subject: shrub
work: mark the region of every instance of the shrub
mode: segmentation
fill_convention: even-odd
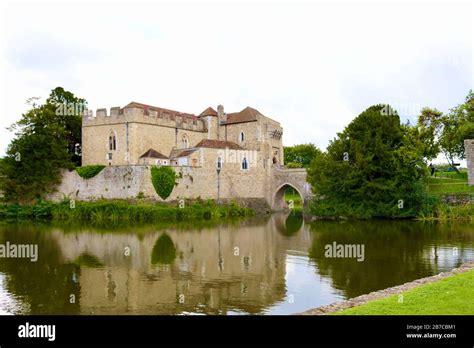
[[[175,172],[171,167],[165,166],[157,167],[155,166],[151,168],[151,178],[153,186],[158,195],[163,199],[168,198],[173,190],[176,180],[176,176]]]
[[[289,168],[302,168],[302,164],[298,162],[290,162],[286,164],[286,167]]]
[[[96,176],[96,175],[102,171],[105,167],[104,165],[88,165],[90,166],[77,167],[76,169],[76,173],[77,171],[78,175],[85,179],[89,179]]]

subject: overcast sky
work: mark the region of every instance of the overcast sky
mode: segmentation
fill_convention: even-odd
[[[405,118],[415,119],[421,107],[428,106],[444,111],[462,102],[470,89],[474,89],[473,62],[474,10],[471,2],[450,2],[436,4],[407,2],[395,4],[361,3],[251,3],[111,4],[88,3],[77,5],[59,3],[39,4],[2,4],[0,8],[0,107],[1,113],[0,156],[4,154],[13,135],[4,128],[20,118],[27,108],[26,99],[33,96],[45,98],[54,87],[61,86],[86,99],[92,109],[124,105],[132,101],[198,114],[207,107],[223,104],[226,112],[234,112],[250,106],[279,121],[284,127],[284,145],[311,142],[322,148],[357,115],[372,104],[390,102]]]

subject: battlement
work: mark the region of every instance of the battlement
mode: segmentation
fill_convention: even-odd
[[[207,128],[205,120],[191,114],[182,113],[166,109],[144,106],[136,103],[132,103],[122,108],[118,107],[111,107],[109,113],[106,108],[100,108],[95,111],[95,117],[93,111],[83,116],[82,126],[94,126],[111,124],[124,123],[126,122],[131,123],[135,122],[183,129],[201,132],[207,132]]]

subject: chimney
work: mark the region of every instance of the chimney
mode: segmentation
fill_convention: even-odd
[[[224,106],[222,105],[218,105],[217,108],[218,117],[219,123],[223,122],[224,124],[227,120],[227,119],[226,115],[224,111]]]

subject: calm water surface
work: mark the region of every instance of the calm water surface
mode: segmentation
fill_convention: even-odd
[[[408,221],[330,222],[304,223],[302,219],[291,215],[278,214],[268,218],[259,218],[231,223],[203,226],[197,224],[177,227],[151,226],[108,228],[36,225],[30,224],[0,226],[0,244],[38,244],[39,260],[0,258],[0,314],[291,314],[452,269],[467,261],[474,260],[474,225],[448,224],[430,224]],[[341,244],[365,244],[365,261],[360,263],[355,259],[326,258],[324,246],[334,242]]]

